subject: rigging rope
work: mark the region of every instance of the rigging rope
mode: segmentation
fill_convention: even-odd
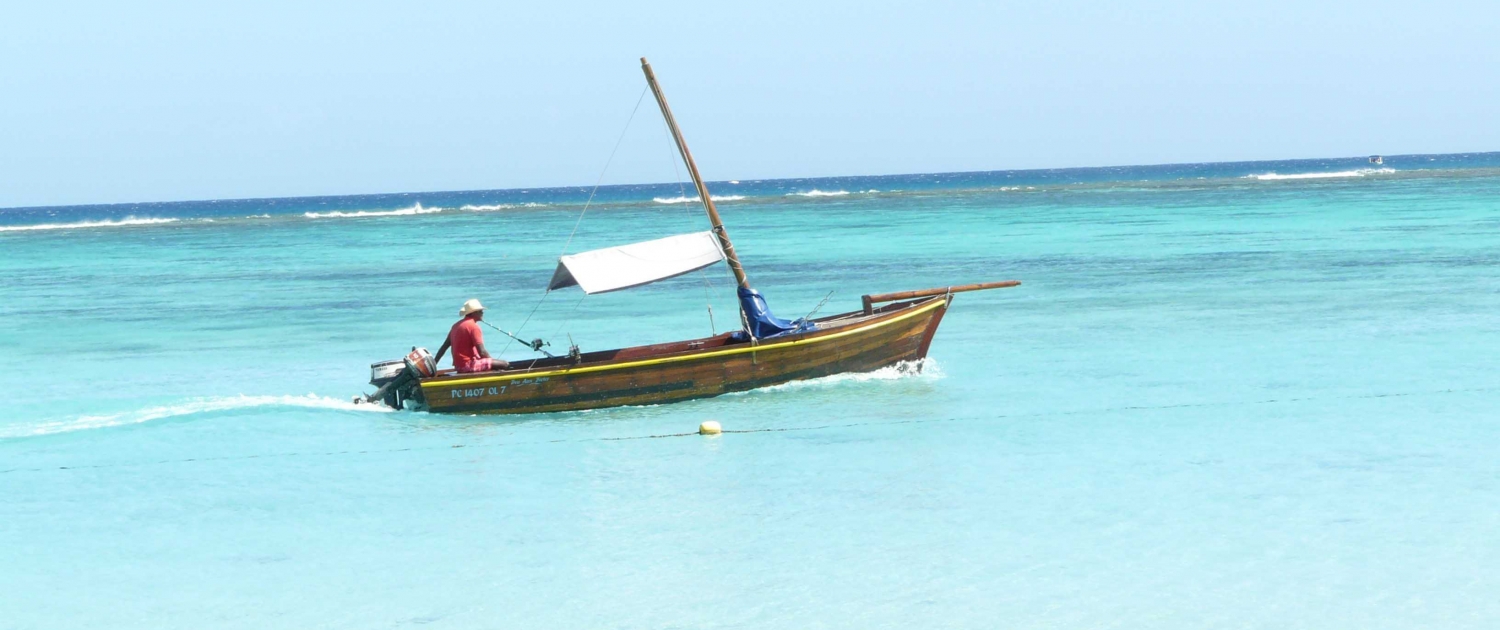
[[[820,310],[828,301],[834,293],[836,291],[830,291],[808,314],[801,318],[804,321],[810,320],[810,318]]]
[[[583,294],[564,318],[562,323],[557,328],[551,336],[555,338],[573,319],[574,315],[584,300],[587,296],[587,294]]]
[[[573,228],[558,257],[565,255],[580,226],[583,219],[586,214],[612,163],[650,86],[641,91],[641,93],[598,178],[585,203]],[[519,335],[550,294],[552,289],[548,288],[527,316],[516,329],[516,334]],[[500,354],[504,354],[515,340],[511,339],[502,349]]]
[[[674,173],[674,180],[679,186],[679,198],[686,200],[685,188],[678,170],[678,158],[676,152],[676,145],[664,118],[662,122],[663,133],[668,145],[669,162],[671,163]],[[698,273],[704,282],[705,299],[711,330],[711,337],[717,335],[712,308],[712,292],[713,286],[710,278],[704,269],[699,269]],[[689,209],[690,214],[696,215],[690,203],[684,203],[684,207]]]
[[[581,212],[569,237],[565,243],[559,256],[565,255],[567,250],[578,230],[580,225],[606,174],[638,110],[647,90],[643,89],[623,129],[608,158],[606,163]]]

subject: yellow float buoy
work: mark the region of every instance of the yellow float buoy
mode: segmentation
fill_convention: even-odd
[[[700,435],[718,435],[722,433],[722,428],[719,422],[710,420],[700,424],[698,431]]]

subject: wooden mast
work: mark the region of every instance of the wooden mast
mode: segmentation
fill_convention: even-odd
[[[726,261],[740,288],[750,288],[748,280],[705,184],[701,176],[650,65],[646,58],[642,57],[641,62],[643,71],[684,161],[711,222],[713,231],[725,255]]]

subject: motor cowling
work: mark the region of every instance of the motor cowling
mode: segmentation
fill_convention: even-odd
[[[404,365],[420,378],[429,378],[435,375],[437,371],[437,365],[430,352],[425,348],[414,347],[410,353],[403,360]]]
[[[370,384],[377,387],[380,387],[395,380],[403,375],[408,369],[404,359],[397,359],[371,364],[371,375]]]
[[[375,393],[365,397],[364,401],[371,402],[380,401],[390,407],[398,410],[409,406],[408,401],[414,402],[420,407],[424,402],[421,391],[420,379],[433,377],[437,372],[437,365],[430,352],[425,348],[413,347],[412,351],[401,359],[379,362],[371,365],[371,384],[378,388]]]

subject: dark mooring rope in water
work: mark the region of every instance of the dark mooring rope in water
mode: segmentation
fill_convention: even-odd
[[[1433,395],[1500,391],[1500,387],[1486,387],[1328,397],[1299,397],[1253,401],[1217,402],[1130,406],[1043,413],[1013,414],[979,417],[923,418],[898,420],[833,423],[814,425],[731,430],[723,429],[722,434],[778,433],[881,426],[954,422],[972,420],[1018,419],[1074,416],[1136,411],[1247,406],[1322,401],[1394,398]],[[525,441],[396,448],[329,451],[308,451],[188,458],[122,463],[3,469],[0,473],[63,471],[119,468],[157,465],[281,458],[382,454],[463,449],[475,449],[565,443],[628,441],[700,436],[698,431],[679,433]]]

